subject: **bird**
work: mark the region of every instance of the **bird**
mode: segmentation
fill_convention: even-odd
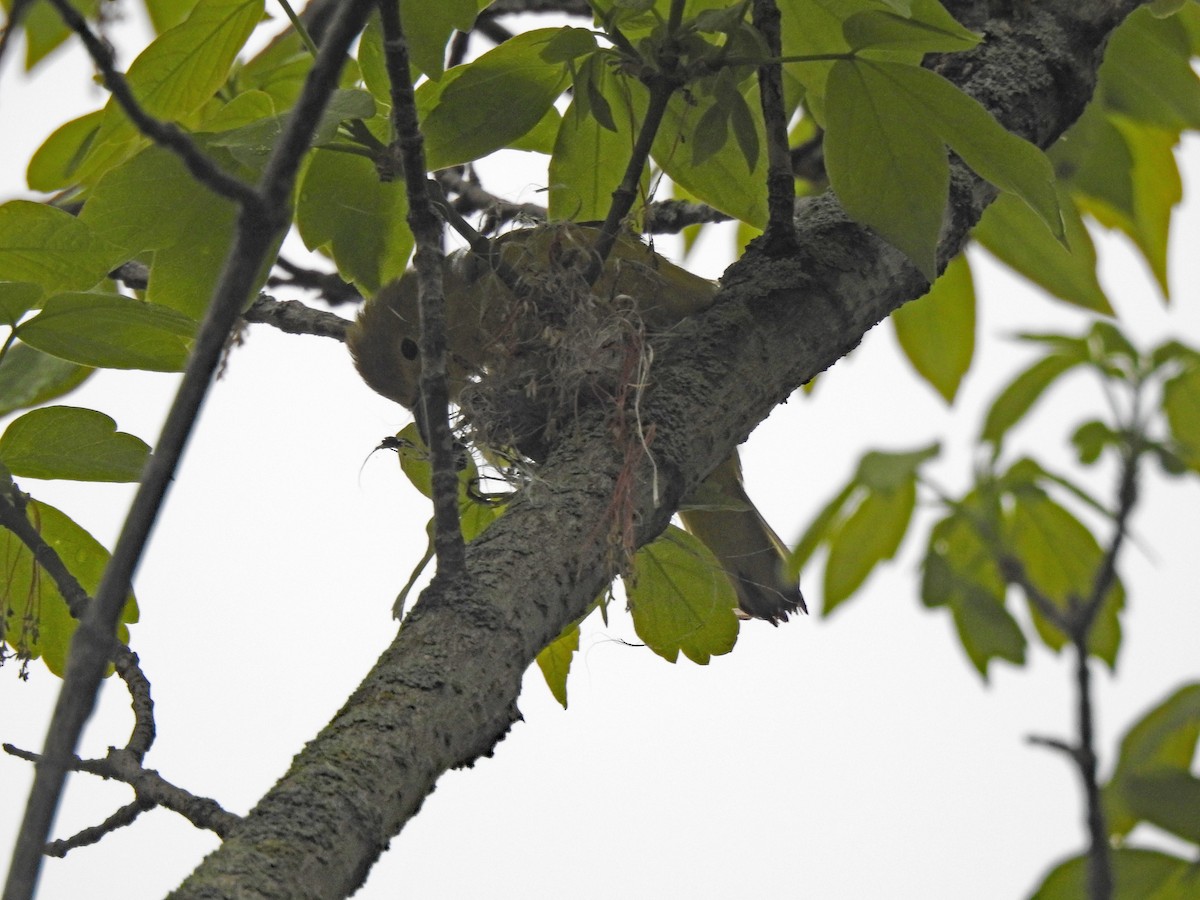
[[[521,393],[523,406],[506,406],[500,414],[527,421],[504,435],[524,455],[536,459],[545,442],[545,419],[554,415],[527,398],[544,395],[564,373],[536,373],[540,383],[529,383],[529,369],[547,369],[546,353],[533,353],[529,348],[556,348],[579,327],[579,316],[602,333],[583,337],[589,347],[612,347],[610,320],[627,316],[649,331],[663,330],[712,305],[717,285],[667,261],[632,233],[621,232],[593,285],[586,280],[598,230],[573,223],[554,223],[512,230],[491,241],[487,254],[465,248],[443,257],[442,276],[446,310],[448,388],[451,399],[466,407],[472,395],[512,371],[518,390],[498,389],[497,394]],[[711,550],[735,591],[740,617],[761,619],[776,624],[807,608],[798,584],[785,575],[786,547],[755,507],[743,485],[739,458],[736,450],[707,477],[679,514],[685,528]],[[354,364],[368,386],[414,413],[421,426],[418,285],[416,272],[409,270],[368,299],[345,335]],[[554,300],[528,301],[529,294]],[[601,311],[587,317],[593,306]]]

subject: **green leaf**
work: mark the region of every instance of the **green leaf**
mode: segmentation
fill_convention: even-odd
[[[944,142],[909,96],[896,88],[888,70],[863,62],[842,60],[833,64],[826,86],[826,133],[824,143],[826,167],[833,188],[847,213],[908,255],[931,283],[937,276],[936,248],[948,197],[949,167]]]
[[[976,46],[980,41],[980,37],[966,29],[946,13],[940,4],[929,4],[942,11],[943,17],[937,24],[900,16],[893,12],[875,9],[852,14],[843,22],[843,31],[847,44],[855,50],[870,49],[911,50],[923,53],[960,51]]]
[[[1167,255],[1172,209],[1182,200],[1182,183],[1173,152],[1179,137],[1173,132],[1135,123],[1130,119],[1114,118],[1114,124],[1127,143],[1133,162],[1131,173],[1133,192],[1132,216],[1117,223],[1136,243],[1154,274],[1164,296],[1169,296]]]
[[[18,341],[10,347],[0,360],[0,415],[5,415],[18,409],[33,407],[68,393],[89,377],[94,370],[44,353]]]
[[[400,5],[404,33],[412,63],[423,73],[436,80],[443,76],[446,44],[454,30],[466,32],[472,28],[478,11],[476,0],[440,0],[436,3],[404,3]]]
[[[1148,822],[1194,844],[1200,844],[1200,779],[1181,769],[1165,769],[1128,776],[1123,785],[1123,796],[1132,813],[1140,820]]]
[[[553,63],[563,63],[576,59],[581,56],[594,53],[598,47],[595,35],[588,29],[572,27],[564,27],[544,45],[540,55],[543,60]]]
[[[422,118],[427,167],[432,170],[472,161],[507,146],[539,123],[565,87],[568,77],[563,64],[547,62],[540,57],[543,47],[560,29],[537,29],[514,37],[468,64],[452,68],[437,82],[429,81],[417,88],[416,99]]]
[[[227,148],[235,159],[253,171],[261,170],[287,126],[292,112],[271,115],[225,131],[208,141],[211,146]],[[322,146],[338,139],[338,127],[343,121],[353,119],[370,119],[376,112],[375,100],[369,92],[360,90],[336,90],[330,97],[313,132],[312,146]],[[259,96],[270,102],[269,96],[260,92]],[[206,129],[212,127],[206,122]]]
[[[0,529],[0,551],[6,564],[0,574],[0,612],[7,627],[5,640],[31,658],[41,657],[51,672],[61,677],[65,668],[70,639],[77,625],[52,579],[35,564],[29,549],[7,530]],[[56,508],[32,499],[28,505],[28,517],[43,539],[56,551],[90,597],[98,587],[110,554],[90,534]],[[138,621],[138,608],[132,595],[123,610],[117,638],[126,643],[129,638],[127,625]]]
[[[314,153],[299,190],[296,217],[301,237],[310,249],[321,248],[332,256],[342,277],[357,284],[369,295],[403,273],[413,246],[413,238],[406,224],[407,202],[403,180],[383,183],[370,160],[355,155],[319,150]]]
[[[53,132],[34,153],[27,168],[26,177],[30,189],[47,193],[69,187],[74,181],[75,170],[88,151],[100,127],[104,114],[103,110],[96,110],[66,123]]]
[[[1171,131],[1200,128],[1200,79],[1192,67],[1190,45],[1185,27],[1179,19],[1157,19],[1147,10],[1134,12],[1113,34],[1106,49],[1100,76],[1099,98],[1106,107],[1134,119]]]
[[[126,78],[145,112],[157,118],[187,122],[188,117],[209,100],[227,79],[232,63],[263,15],[263,0],[200,0],[186,20],[160,35],[130,65]],[[86,176],[98,175],[142,144],[142,140],[114,98],[107,103],[104,122],[93,148],[83,166]]]
[[[0,205],[0,270],[7,281],[23,281],[35,283],[48,292],[63,290],[85,290],[99,283],[120,260],[119,254],[86,224],[68,213],[43,204],[21,200],[14,200]]]
[[[1071,437],[1071,442],[1075,446],[1081,463],[1088,465],[1095,464],[1104,449],[1109,446],[1120,446],[1121,436],[1115,432],[1105,423],[1095,420],[1091,420],[1078,427]]]
[[[1188,861],[1154,850],[1123,847],[1111,850],[1110,855],[1116,884],[1113,900],[1187,900],[1185,895],[1163,897],[1155,892],[1186,871],[1189,865]],[[1089,896],[1088,879],[1088,857],[1077,856],[1060,863],[1046,877],[1030,900],[1077,900]]]
[[[950,148],[975,172],[1003,191],[1015,194],[1027,203],[1058,240],[1062,241],[1065,235],[1055,184],[1054,168],[1044,153],[1031,143],[1004,129],[985,108],[942,76],[927,69],[890,63],[875,63],[895,82],[897,91],[905,93],[918,114],[914,121],[935,130]]]
[[[580,92],[577,79],[575,98],[563,116],[549,165],[549,215],[553,220],[603,221],[612,202],[612,193],[620,184],[636,138],[638,124],[646,114],[647,92],[639,82],[618,75],[592,57],[580,67],[580,78],[585,79],[586,87]],[[593,91],[605,100],[611,110],[612,130],[600,120],[595,100],[580,102]],[[592,115],[585,114],[584,105],[589,107]]]
[[[905,484],[892,492],[871,491],[831,538],[824,576],[824,600],[823,615],[827,616],[858,589],[879,562],[893,557],[907,529],[915,503],[915,480],[911,479]]]
[[[1030,581],[1058,610],[1065,612],[1076,602],[1091,602],[1095,581],[1103,553],[1095,537],[1074,515],[1044,495],[1023,493],[1015,495],[1007,525],[1007,545],[1021,562]],[[1105,596],[1089,637],[1088,652],[1114,668],[1120,643],[1119,613],[1124,604],[1124,590],[1118,577]],[[1031,616],[1040,636],[1051,649],[1060,650],[1067,638],[1040,615],[1037,607],[1030,603]]]
[[[1094,245],[1074,202],[1066,191],[1062,189],[1060,196],[1067,246],[1053,240],[1044,224],[1027,205],[1011,194],[1001,194],[987,210],[974,232],[975,238],[997,258],[1059,299],[1096,312],[1112,316],[1113,310],[1097,278]]]
[[[94,410],[63,406],[55,406],[30,411],[9,424],[0,440],[0,461],[15,475],[32,478],[108,482],[133,482],[139,479],[150,452],[149,446],[139,438],[116,430],[116,422],[110,417]]]
[[[198,0],[144,0],[147,10],[156,33],[160,34],[167,30],[180,24],[191,14],[197,4]]]
[[[982,591],[971,590],[955,595],[950,604],[960,642],[972,663],[983,678],[987,679],[989,662],[998,657],[1019,666],[1024,666],[1026,639],[1016,621],[1003,605]]]
[[[1163,409],[1173,437],[1180,446],[1181,454],[1189,468],[1200,473],[1200,366],[1196,366],[1165,382],[1163,390]]]
[[[16,282],[0,281],[0,324],[11,326],[15,326],[25,313],[39,304],[44,292],[39,285],[23,282]]]
[[[1069,370],[1085,361],[1085,354],[1082,347],[1074,353],[1054,353],[1039,360],[1015,378],[992,403],[985,420],[980,440],[992,443],[998,449],[1007,433],[1028,411],[1052,383]]]
[[[553,696],[564,709],[568,708],[567,687],[567,680],[573,656],[579,647],[580,637],[580,628],[578,623],[572,623],[536,656],[536,661]]]
[[[196,325],[193,320],[175,311],[115,294],[69,293],[52,297],[37,316],[23,323],[18,330],[21,339],[32,347],[79,364],[98,367],[160,371],[181,371],[186,363]]]
[[[874,492],[888,493],[899,490],[906,490],[914,481],[921,465],[938,455],[941,445],[935,443],[910,451],[870,451],[863,456],[856,471],[855,481]]]
[[[650,649],[670,662],[675,662],[680,651],[695,663],[705,666],[712,655],[721,655],[732,651],[738,634],[737,597],[715,556],[696,538],[679,528],[669,525],[667,531],[657,540],[638,551],[633,560],[633,578],[626,578],[626,589],[635,630]]]
[[[765,227],[767,219],[767,198],[763,178],[754,176],[753,171],[765,169],[765,134],[760,115],[753,115],[754,139],[758,152],[751,166],[742,148],[750,146],[750,137],[745,135],[733,143],[725,142],[720,149],[698,164],[693,164],[693,155],[690,149],[701,137],[701,124],[712,106],[722,104],[720,97],[700,96],[691,103],[677,92],[669,101],[653,145],[652,156],[672,180],[698,199],[731,216],[759,228]],[[756,81],[750,78],[739,87],[747,110],[760,109]]]
[[[843,510],[849,501],[860,489],[857,481],[852,479],[816,516],[788,557],[787,566],[787,578],[792,581],[798,579],[801,570],[818,546],[828,540],[836,531],[842,517]]]
[[[26,49],[25,70],[30,71],[65,41],[72,33],[59,14],[50,4],[32,3],[26,8],[20,27],[26,39]],[[95,0],[70,0],[70,6],[94,23],[99,16],[99,3]],[[14,0],[4,0],[4,9],[11,15]]]
[[[912,366],[948,403],[952,403],[963,378],[971,364],[975,343],[976,301],[972,277],[966,256],[961,254],[950,262],[925,296],[898,309],[891,317],[898,342]]]
[[[1120,836],[1128,834],[1141,818],[1133,811],[1126,798],[1127,786],[1131,778],[1168,769],[1187,772],[1195,755],[1197,743],[1200,738],[1200,683],[1190,683],[1179,688],[1160,704],[1153,708],[1128,730],[1121,742],[1119,757],[1111,779],[1104,788],[1103,799],[1111,833]]]

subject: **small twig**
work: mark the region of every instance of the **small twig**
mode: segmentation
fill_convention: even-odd
[[[347,319],[330,312],[314,309],[299,301],[280,301],[261,293],[243,315],[246,322],[268,324],[288,334],[300,334],[331,338],[344,342],[346,331],[351,323]]]
[[[198,828],[210,830],[222,838],[242,818],[227,811],[216,800],[196,795],[167,781],[157,771],[145,768],[136,753],[128,749],[111,748],[105,759],[72,759],[70,770],[129,785],[134,791],[136,799],[134,803],[141,811],[162,807],[178,814]],[[123,819],[129,807],[124,807],[100,825],[89,827],[71,838],[49,843],[45,852],[49,855],[62,856],[69,849],[98,841],[105,833],[129,823]],[[41,755],[6,743],[0,746],[9,755],[35,764],[41,761]],[[57,845],[62,845],[62,853],[51,850]]]
[[[1091,694],[1088,641],[1090,622],[1080,622],[1078,633],[1072,637],[1076,659],[1077,721],[1079,740],[1075,758],[1085,795],[1086,807],[1085,820],[1089,836],[1088,873],[1089,900],[1111,900],[1115,888],[1107,823],[1097,776],[1097,759],[1094,747],[1093,705]]]
[[[446,303],[442,282],[442,224],[429,194],[422,137],[415,102],[408,51],[397,4],[379,3],[386,65],[390,81],[392,102],[393,150],[399,157],[405,177],[409,204],[408,221],[417,243],[414,260],[418,278],[418,302],[420,313],[420,423],[430,449],[435,530],[434,538],[439,576],[455,574],[464,570],[465,548],[459,519],[457,474],[455,468],[454,440],[449,421]]]
[[[154,804],[136,799],[130,803],[120,808],[101,823],[97,825],[84,828],[70,838],[52,841],[47,844],[44,850],[45,855],[57,858],[63,858],[73,849],[97,843],[110,833],[130,825],[144,812],[154,808]]]
[[[702,203],[675,199],[652,202],[647,208],[643,225],[644,232],[650,234],[676,234],[693,225],[731,221],[732,217]]]
[[[769,256],[775,257],[794,252],[796,247],[795,210],[795,187],[790,150],[788,146],[787,121],[784,106],[781,66],[778,62],[763,62],[757,70],[767,147],[768,170],[767,179],[769,219],[763,238],[764,252]],[[753,0],[752,12],[753,24],[766,41],[770,55],[778,58],[781,54],[780,12],[774,0]]]
[[[494,218],[498,225],[517,219],[528,220],[539,222],[547,220],[547,211],[545,207],[531,203],[513,203],[489,192],[476,181],[466,177],[460,172],[452,168],[436,173],[435,177],[444,191],[456,195],[453,206],[458,213],[465,214],[481,211]]]
[[[141,106],[123,75],[116,70],[112,51],[108,44],[93,33],[86,20],[67,0],[50,0],[67,26],[78,35],[100,72],[105,85],[136,128],[150,139],[179,156],[193,176],[215,193],[249,207],[261,204],[261,199],[253,187],[227,173],[197,147],[184,131],[174,124],[162,122],[148,114]]]
[[[1027,737],[1027,742],[1032,745],[1041,746],[1058,751],[1077,761],[1079,756],[1077,748],[1074,747],[1062,740],[1043,736],[1031,735]]]
[[[267,279],[267,287],[277,287],[286,286],[318,292],[321,300],[333,306],[351,303],[362,303],[363,297],[354,285],[342,279],[338,273],[305,268],[295,264],[280,256],[275,262],[275,266],[285,272],[286,276],[273,275]]]

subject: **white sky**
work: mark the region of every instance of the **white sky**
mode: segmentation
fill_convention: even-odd
[[[1081,799],[1074,772],[1061,757],[1023,744],[1026,734],[1074,736],[1069,661],[1033,646],[1025,669],[995,664],[987,686],[972,673],[945,614],[924,611],[916,595],[924,529],[920,527],[860,596],[828,621],[815,616],[780,627],[748,623],[734,652],[706,666],[669,665],[640,647],[624,614],[589,625],[570,678],[570,711],[558,709],[534,668],[519,703],[526,721],[472,770],[449,774],[372,874],[361,898],[506,896],[760,898],[1011,898],[1028,894],[1055,860],[1083,846]],[[146,763],[174,782],[244,813],[337,709],[394,635],[391,601],[423,547],[426,508],[385,452],[363,460],[406,416],[360,384],[341,345],[255,326],[211,397],[136,585],[143,613],[132,642],[154,687],[160,737]],[[976,282],[982,298],[978,359],[952,411],[909,374],[885,325],[823,379],[814,399],[795,398],[761,426],[743,449],[749,491],[778,532],[791,541],[842,483],[865,448],[904,449],[941,439],[946,449],[935,476],[952,489],[964,486],[985,402],[1032,354],[1001,336],[1019,329],[1083,329],[1087,320],[976,255]],[[1149,475],[1123,572],[1130,595],[1117,679],[1097,676],[1099,747],[1106,773],[1124,728],[1183,682],[1199,677],[1200,488]],[[149,898],[171,889],[217,841],[172,814],[158,810],[100,843],[44,865],[42,897]],[[1144,345],[1172,336],[1200,345],[1200,269],[1193,249],[1200,231],[1200,206],[1193,202],[1176,215],[1169,308],[1122,240],[1102,238],[1102,277],[1129,333]],[[21,78],[12,53],[0,78],[0,199],[27,195],[22,172],[31,152],[55,126],[104,102],[79,54],[66,52],[28,81]],[[126,430],[153,442],[176,380],[172,376],[105,371],[63,402],[103,410]],[[17,682],[15,665],[0,672],[0,741],[40,748],[58,682],[37,662],[27,685]],[[111,547],[132,490],[127,486],[22,481],[24,490],[63,509]],[[1070,466],[1065,437],[1100,397],[1080,378],[1040,407],[1016,442],[1061,469]],[[131,798],[127,787],[72,779],[55,832],[60,837],[98,822]],[[85,754],[126,741],[131,720],[122,684],[113,678],[85,735]],[[0,754],[0,846],[11,847],[31,775],[29,765]],[[1186,152],[1185,188],[1192,197],[1200,180],[1200,143],[1193,138]],[[696,258],[718,275],[731,244],[717,238]],[[536,199],[537,173],[517,176],[519,199]],[[819,567],[804,573],[806,592],[819,605]],[[1095,489],[1106,492],[1113,473],[1103,468]]]

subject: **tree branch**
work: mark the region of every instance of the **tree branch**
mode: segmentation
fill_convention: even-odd
[[[769,218],[763,237],[763,251],[772,257],[792,252],[796,240],[794,219],[795,187],[784,106],[781,63],[771,62],[758,66],[760,101],[764,119],[768,162],[767,185]],[[762,34],[772,58],[781,57],[780,12],[774,0],[753,0],[753,25]]]
[[[420,378],[420,407],[417,419],[430,450],[434,515],[434,539],[438,575],[457,577],[464,567],[464,543],[459,517],[458,486],[453,435],[449,420],[447,312],[442,280],[442,223],[430,197],[425,165],[424,140],[419,127],[408,50],[397,3],[380,2],[384,50],[392,103],[393,152],[398,153],[405,179],[408,199],[408,222],[416,241],[414,261],[418,279]]]
[[[603,410],[582,410],[577,426],[560,437],[534,480],[465,552],[471,585],[437,583],[425,592],[398,635],[336,717],[300,752],[284,777],[174,895],[179,900],[264,893],[343,897],[358,887],[386,844],[416,812],[442,772],[488,754],[518,716],[515,705],[522,674],[541,648],[583,613],[614,573],[603,530],[624,460],[624,447],[615,446]],[[644,458],[633,474],[637,541],[648,541],[665,526],[679,499],[721,461],[775,405],[858,343],[864,333],[900,305],[925,293],[927,282],[903,255],[848,219],[831,194],[800,201],[796,253],[771,259],[754,247],[728,270],[715,305],[654,342],[653,386],[643,396],[642,417],[656,426],[654,467]],[[994,39],[943,64],[942,71],[986,104],[1006,126],[1045,147],[1078,116],[1091,93],[1106,34],[1136,5],[1091,0],[1045,0],[1018,23],[995,22]],[[943,263],[958,252],[995,191],[955,162],[940,259]]]

